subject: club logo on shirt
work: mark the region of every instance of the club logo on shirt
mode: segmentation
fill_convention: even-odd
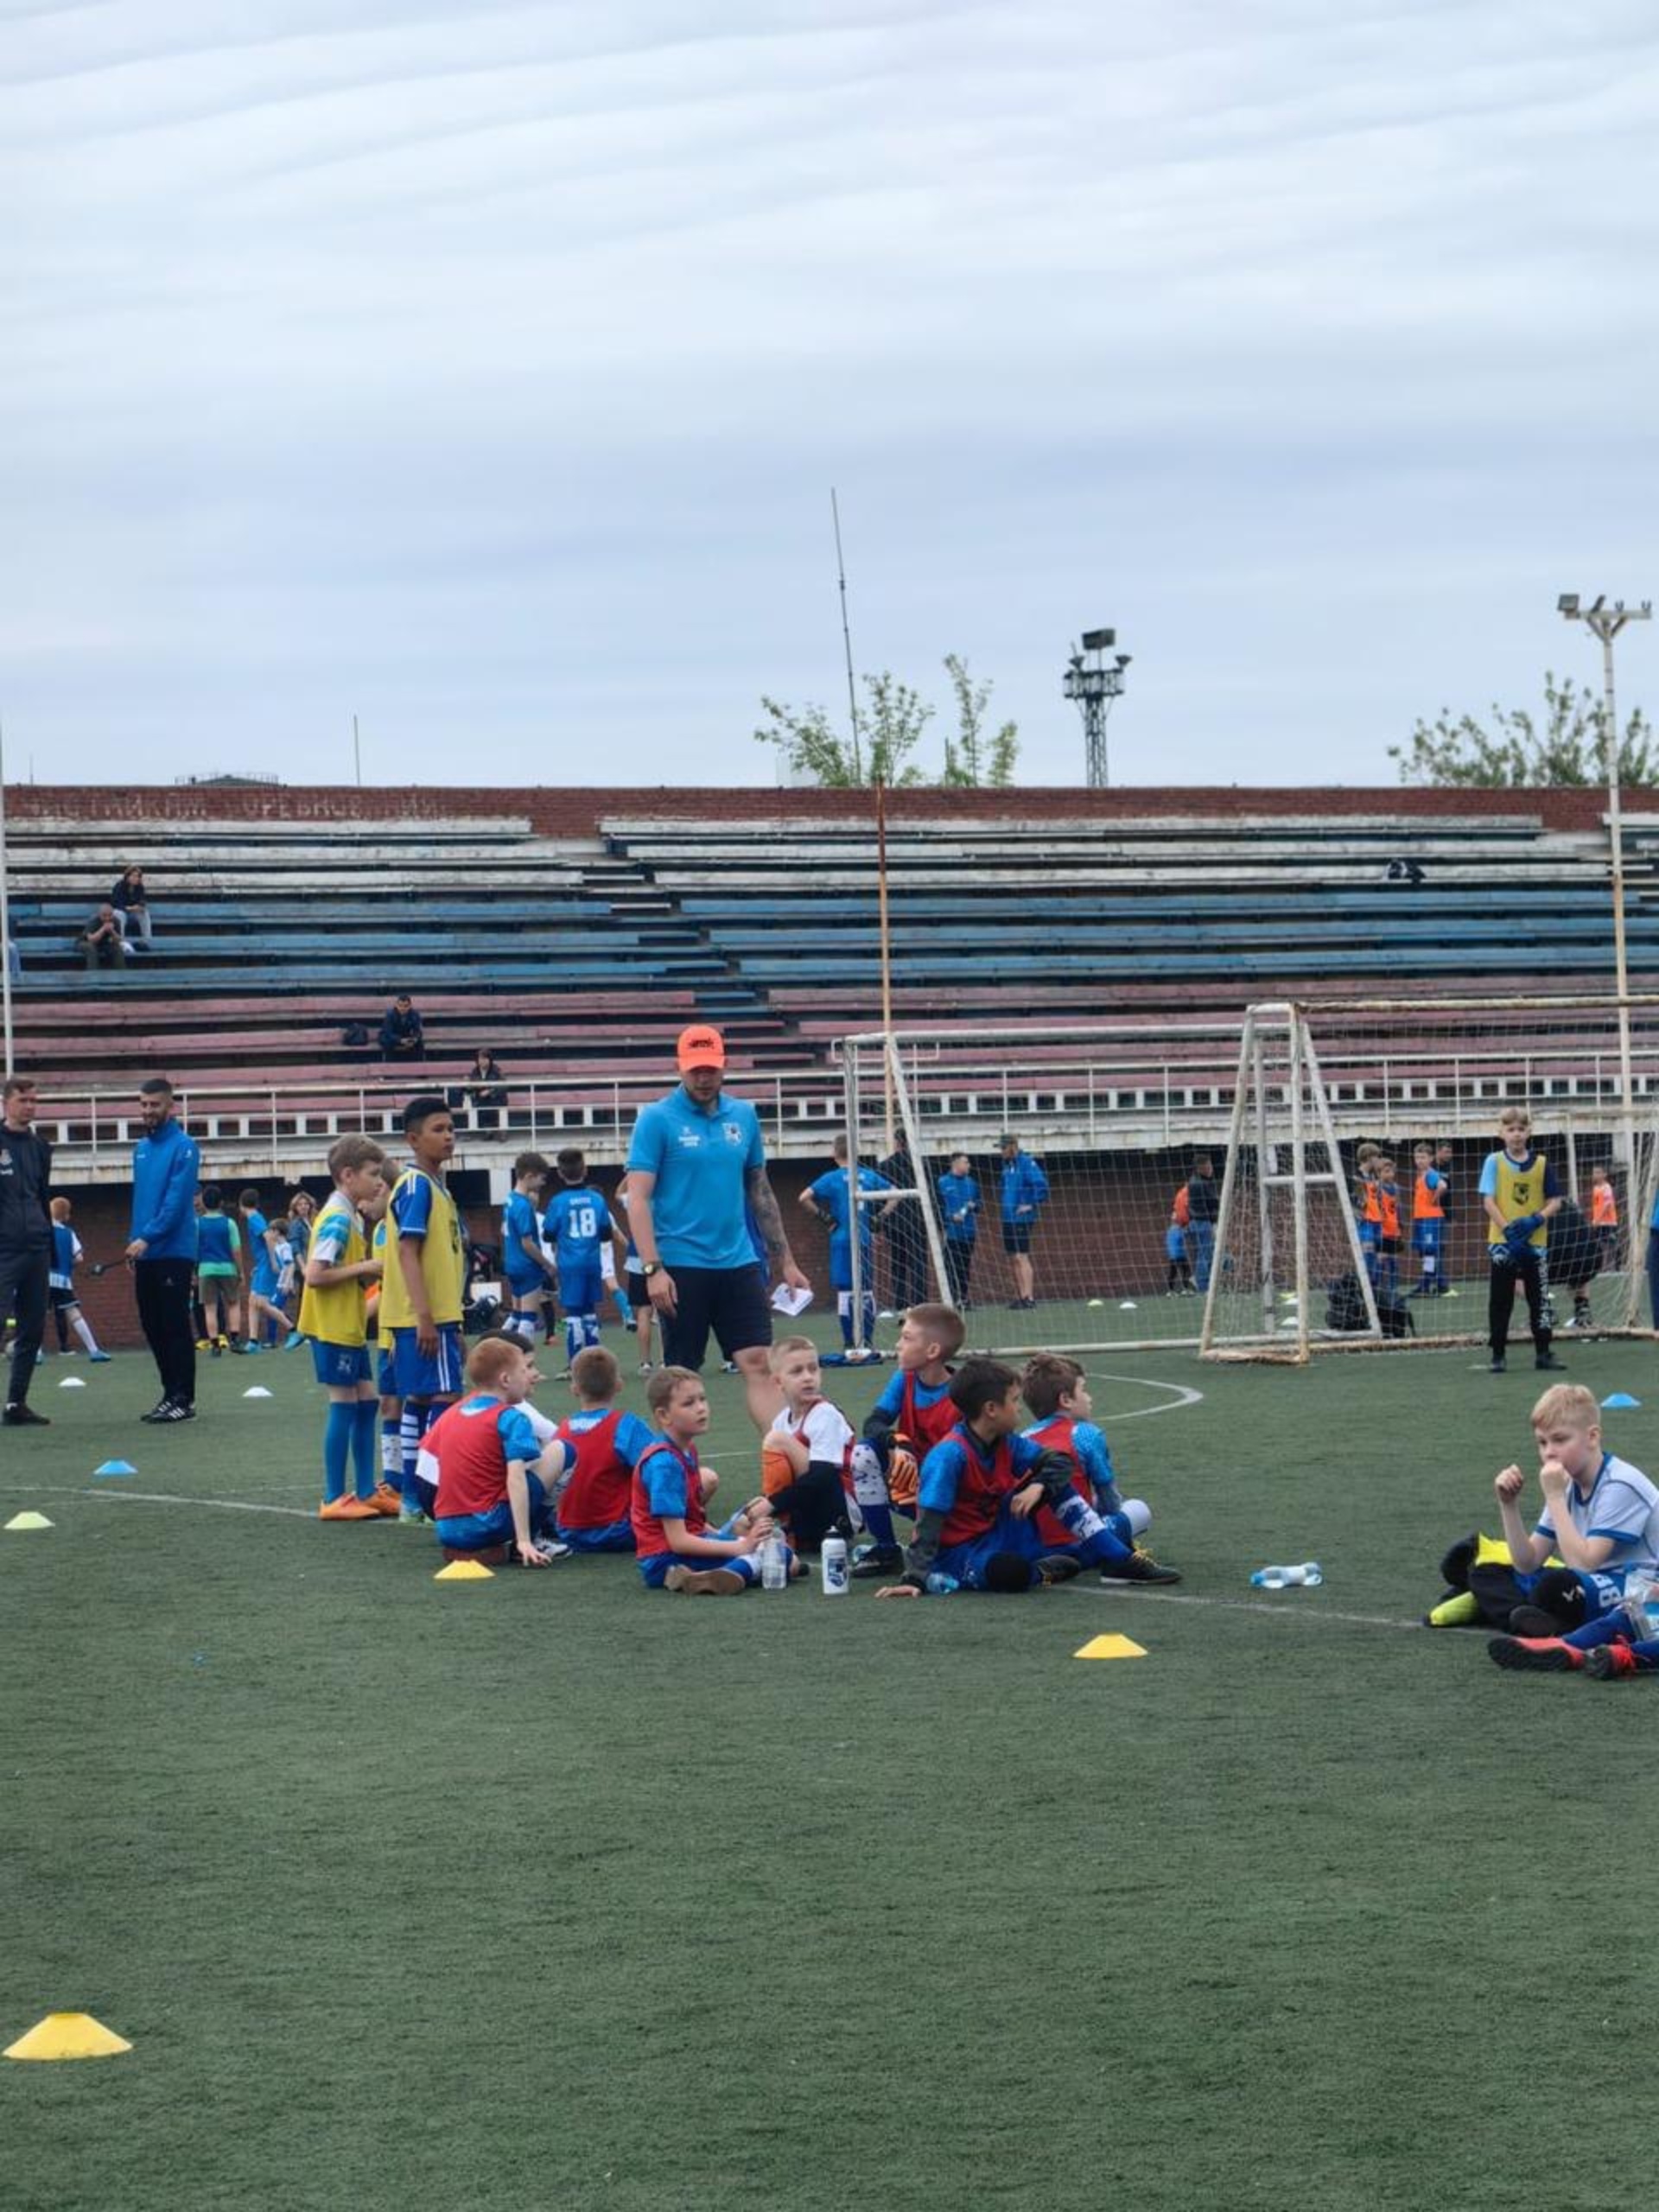
[[[728,1122],[722,1124],[723,1134],[728,1145],[741,1145],[744,1141],[743,1132],[740,1125]]]

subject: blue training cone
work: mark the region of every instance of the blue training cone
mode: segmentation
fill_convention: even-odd
[[[121,1459],[111,1459],[105,1462],[93,1471],[95,1477],[121,1477],[135,1475],[137,1471],[131,1464]]]
[[[1634,1409],[1640,1408],[1641,1401],[1625,1392],[1615,1392],[1602,1400],[1600,1403],[1603,1409]]]

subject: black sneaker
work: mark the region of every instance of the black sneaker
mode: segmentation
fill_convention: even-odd
[[[1065,1554],[1043,1555],[1036,1562],[1036,1573],[1040,1583],[1045,1586],[1051,1586],[1068,1581],[1078,1576],[1083,1572],[1082,1562],[1073,1556]]]
[[[902,1573],[904,1563],[901,1551],[898,1546],[873,1545],[855,1558],[849,1570],[850,1579],[871,1579]]]
[[[1506,1372],[1506,1357],[1502,1354],[1493,1356],[1489,1365],[1489,1372],[1495,1375],[1500,1375]]]
[[[0,1416],[0,1423],[6,1427],[14,1427],[50,1425],[48,1418],[41,1415],[23,1403],[7,1404]]]
[[[1160,1564],[1147,1551],[1137,1548],[1125,1559],[1110,1561],[1100,1570],[1099,1580],[1103,1585],[1134,1583],[1166,1585],[1178,1583],[1183,1579],[1179,1570]]]
[[[143,1422],[153,1423],[167,1419],[172,1401],[163,1397],[149,1411],[138,1418]]]
[[[1488,1655],[1497,1665],[1510,1670],[1553,1672],[1581,1671],[1585,1667],[1585,1655],[1556,1637],[1493,1637],[1488,1641]]]
[[[193,1405],[175,1401],[164,1401],[149,1414],[142,1417],[145,1421],[159,1425],[186,1421],[195,1419],[195,1408]]]
[[[1540,1371],[1567,1371],[1567,1363],[1554,1356],[1553,1352],[1546,1352],[1535,1358],[1535,1368]]]
[[[1509,1627],[1511,1637],[1532,1640],[1542,1639],[1559,1640],[1563,1624],[1555,1616],[1541,1608],[1524,1604],[1511,1610],[1509,1618]]]

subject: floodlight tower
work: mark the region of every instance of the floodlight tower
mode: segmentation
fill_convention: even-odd
[[[1087,785],[1101,789],[1109,785],[1106,725],[1111,707],[1123,690],[1123,672],[1130,664],[1131,655],[1115,652],[1116,630],[1105,627],[1083,633],[1080,649],[1074,649],[1064,681],[1064,696],[1079,704],[1085,730]]]
[[[1607,783],[1619,1047],[1623,1160],[1627,1170],[1634,1166],[1634,1111],[1626,945],[1618,732],[1616,707],[1613,641],[1628,621],[1651,620],[1651,601],[1628,607],[1621,599],[1609,607],[1604,594],[1585,608],[1578,594],[1561,594],[1557,610],[1567,620],[1583,622],[1601,641],[1604,662],[1604,773]]]

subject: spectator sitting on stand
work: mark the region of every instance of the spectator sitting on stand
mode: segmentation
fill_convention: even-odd
[[[116,880],[109,895],[118,925],[130,950],[140,946],[148,952],[152,944],[152,925],[142,867],[129,867]]]
[[[479,1047],[463,1081],[463,1089],[471,1103],[474,1125],[480,1129],[495,1129],[501,1126],[502,1113],[508,1101],[503,1072],[491,1048]]]
[[[76,940],[77,948],[82,951],[86,968],[89,970],[103,968],[124,969],[129,949],[111,902],[105,901],[90,919]]]
[[[425,1039],[421,1016],[414,1007],[410,995],[400,992],[386,1012],[379,1028],[378,1039],[382,1058],[401,1061],[423,1060],[425,1057]]]

